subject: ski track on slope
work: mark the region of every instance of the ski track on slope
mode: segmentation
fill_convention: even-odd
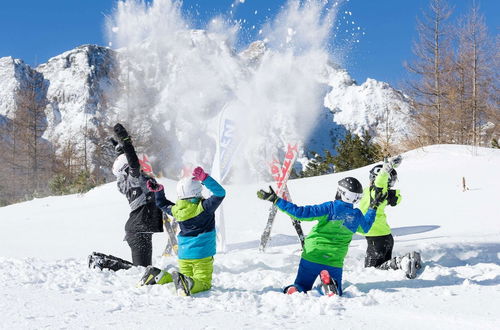
[[[404,247],[397,243],[396,255],[409,247],[425,248],[424,268],[415,281],[407,280],[400,271],[385,271],[363,268],[363,251],[357,247],[346,259],[344,275],[344,297],[323,297],[316,290],[307,294],[283,295],[280,288],[293,282],[300,255],[295,245],[270,249],[269,254],[261,254],[254,250],[241,250],[218,255],[215,262],[213,290],[190,297],[176,297],[172,285],[139,287],[135,286],[144,271],[144,267],[135,267],[129,270],[115,272],[86,269],[86,260],[65,259],[49,262],[36,258],[18,259],[0,258],[0,284],[2,295],[0,307],[4,315],[3,328],[89,328],[115,327],[138,328],[145,324],[156,326],[168,325],[177,328],[203,329],[220,328],[222,319],[229,328],[253,328],[257,325],[261,329],[330,326],[334,324],[351,324],[353,318],[371,327],[385,325],[376,316],[379,312],[399,314],[397,318],[391,319],[389,327],[421,328],[421,314],[425,312],[425,323],[431,323],[433,316],[447,327],[474,328],[494,328],[498,321],[496,311],[500,298],[492,302],[487,292],[492,289],[499,293],[500,277],[500,243],[493,238],[491,243],[433,243]],[[467,297],[472,297],[481,306],[471,311],[469,305],[462,302],[464,290],[468,291]],[[453,315],[442,315],[449,313],[449,303],[455,307]],[[359,317],[359,313],[372,315],[374,319]],[[407,307],[403,312],[409,314],[402,316],[401,304]],[[448,306],[443,311],[440,306]]]

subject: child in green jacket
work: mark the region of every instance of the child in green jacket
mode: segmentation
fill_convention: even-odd
[[[370,229],[375,217],[376,201],[374,201],[365,215],[352,205],[361,199],[363,190],[360,182],[351,176],[338,181],[338,189],[334,200],[322,204],[300,207],[277,196],[270,186],[270,192],[260,190],[256,195],[261,199],[273,202],[279,210],[300,221],[319,221],[306,237],[297,275],[293,284],[286,287],[284,293],[291,294],[295,292],[306,292],[312,289],[313,285],[319,274],[324,292],[328,296],[336,294],[342,295],[342,282],[343,262],[353,235],[360,226],[366,231]]]
[[[365,261],[365,267],[375,267],[381,269],[403,269],[408,278],[415,278],[417,269],[421,268],[421,261],[419,252],[412,252],[402,257],[398,257],[392,258],[392,253],[394,242],[390,227],[387,222],[387,217],[385,213],[385,207],[389,205],[394,207],[401,202],[401,195],[400,190],[391,189],[394,185],[397,179],[397,173],[395,169],[402,161],[402,156],[397,156],[384,161],[384,165],[376,165],[370,171],[370,186],[364,189],[363,196],[360,202],[360,209],[364,214],[368,211],[370,203],[374,198],[380,199],[380,204],[377,210],[375,220],[370,230],[366,232],[360,229],[357,231],[366,237],[367,243],[367,247]]]

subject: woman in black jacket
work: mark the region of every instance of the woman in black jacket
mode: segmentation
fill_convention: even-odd
[[[119,191],[127,197],[131,210],[128,221],[126,222],[125,229],[126,234],[125,239],[130,247],[132,254],[132,260],[134,265],[147,266],[152,264],[152,233],[163,231],[162,220],[162,212],[155,206],[155,195],[147,189],[146,183],[151,177],[144,173],[141,169],[141,164],[133,146],[130,136],[124,127],[118,122],[114,127],[114,132],[121,146],[122,153],[116,159],[113,165],[113,173],[117,178],[117,183]]]

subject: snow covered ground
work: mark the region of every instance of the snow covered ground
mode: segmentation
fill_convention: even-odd
[[[319,329],[324,328],[361,329],[496,329],[500,328],[500,218],[498,209],[500,182],[500,150],[447,145],[428,147],[406,153],[403,164],[398,169],[403,200],[399,207],[388,209],[388,217],[395,236],[395,256],[411,250],[421,251],[425,267],[415,280],[407,280],[400,271],[385,271],[362,268],[366,241],[358,236],[352,241],[344,269],[344,296],[327,298],[314,291],[308,294],[282,295],[281,288],[294,280],[300,253],[289,219],[279,213],[273,231],[272,247],[264,255],[256,250],[267,216],[269,205],[255,197],[256,190],[267,185],[229,186],[224,206],[228,237],[228,252],[216,254],[213,290],[187,298],[174,296],[171,285],[161,286],[135,287],[145,268],[140,267],[116,272],[89,270],[85,259],[92,250],[108,253],[129,259],[130,250],[123,240],[123,226],[128,213],[128,205],[113,183],[99,187],[82,196],[50,197],[0,208],[0,329],[76,328],[165,329],[268,329],[272,328]],[[293,199],[299,204],[320,203],[333,198],[337,180],[345,176],[355,176],[367,184],[369,166],[345,173],[290,181],[289,186]],[[154,234],[155,264],[175,263],[174,259],[160,258],[166,234]],[[174,198],[175,181],[164,181],[168,197]],[[462,192],[462,176],[470,190]],[[305,232],[309,230],[311,224],[304,224]]]

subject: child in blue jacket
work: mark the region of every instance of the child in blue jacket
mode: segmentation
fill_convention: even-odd
[[[351,176],[339,181],[335,200],[316,205],[298,206],[281,198],[270,188],[270,192],[260,190],[256,195],[261,199],[272,202],[278,209],[291,217],[300,221],[318,221],[306,238],[296,278],[293,284],[285,287],[284,293],[291,294],[297,292],[306,292],[311,290],[316,278],[320,276],[324,294],[330,296],[336,294],[342,296],[342,277],[344,260],[353,235],[360,226],[364,231],[368,231],[374,222],[378,201],[373,201],[365,215],[353,205],[361,199],[363,190],[360,182]]]
[[[177,193],[178,199],[176,203],[170,201],[165,197],[163,186],[152,180],[148,181],[148,188],[155,193],[156,204],[162,211],[175,218],[180,228],[178,236],[178,255],[179,271],[174,271],[170,273],[156,269],[156,276],[161,273],[161,277],[154,281],[158,284],[174,282],[178,294],[186,296],[211,289],[211,285],[213,269],[213,257],[216,253],[216,243],[215,212],[225,197],[225,191],[223,187],[204,171],[201,167],[196,167],[193,172],[192,177],[182,178],[177,185]],[[202,198],[202,184],[212,192],[212,196],[207,199]]]

